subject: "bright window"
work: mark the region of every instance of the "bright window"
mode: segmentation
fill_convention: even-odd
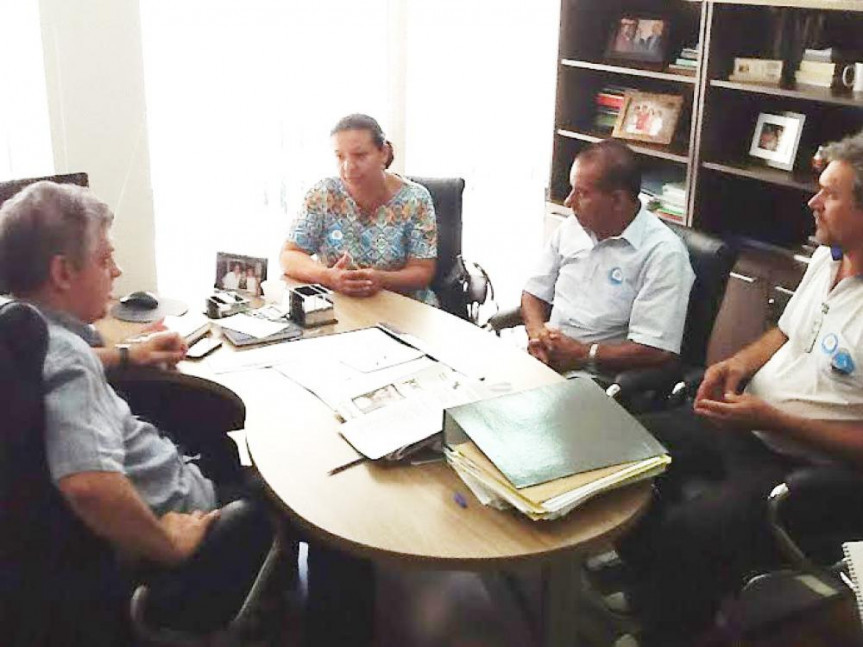
[[[4,100],[0,102],[0,180],[33,177],[54,174],[54,168],[43,59],[42,38],[37,0],[17,0],[13,2],[0,2],[0,23],[3,27],[0,43],[0,74],[4,88]]]
[[[396,145],[396,169],[411,174],[462,176],[466,179],[464,248],[467,256],[486,265],[499,289],[517,294],[526,271],[510,260],[541,237],[544,187],[547,183],[553,122],[557,17],[556,3],[507,0],[317,0],[311,3],[271,0],[177,0],[171,3],[141,0],[143,39],[160,291],[170,295],[201,294],[213,281],[216,250],[269,257],[271,274],[278,273],[277,255],[291,219],[295,216],[307,188],[322,177],[336,173],[328,133],[335,121],[351,112],[365,112],[377,118]]]

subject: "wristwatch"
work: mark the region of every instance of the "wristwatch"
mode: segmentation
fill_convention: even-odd
[[[115,347],[119,353],[119,367],[122,369],[127,368],[130,364],[130,344],[116,344]]]
[[[598,343],[594,343],[590,345],[587,357],[586,367],[589,371],[594,372],[598,372],[597,359],[597,354],[599,345]]]

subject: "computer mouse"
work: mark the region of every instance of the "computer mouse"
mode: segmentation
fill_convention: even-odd
[[[146,291],[135,291],[121,298],[120,303],[136,310],[151,310],[157,308],[159,304],[158,299],[153,293]]]

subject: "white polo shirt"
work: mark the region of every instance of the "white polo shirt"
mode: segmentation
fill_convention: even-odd
[[[584,343],[628,340],[679,354],[691,286],[694,280],[687,250],[681,239],[650,212],[642,209],[620,235],[598,241],[593,233],[583,229],[575,217],[569,217],[560,225],[546,245],[534,274],[525,285],[525,291],[553,305],[549,322],[568,336]]]
[[[786,412],[814,419],[837,420],[863,420],[863,276],[846,277],[830,290],[841,262],[832,260],[830,248],[821,246],[812,256],[808,269],[778,323],[779,328],[789,339],[753,377],[746,390]],[[829,456],[773,433],[755,432],[774,450],[819,461],[830,460]]]

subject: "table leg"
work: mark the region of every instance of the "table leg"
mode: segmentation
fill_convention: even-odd
[[[544,647],[573,647],[579,643],[576,632],[578,601],[581,583],[580,577],[581,559],[570,555],[565,555],[542,566],[542,581],[540,617],[540,644]]]

